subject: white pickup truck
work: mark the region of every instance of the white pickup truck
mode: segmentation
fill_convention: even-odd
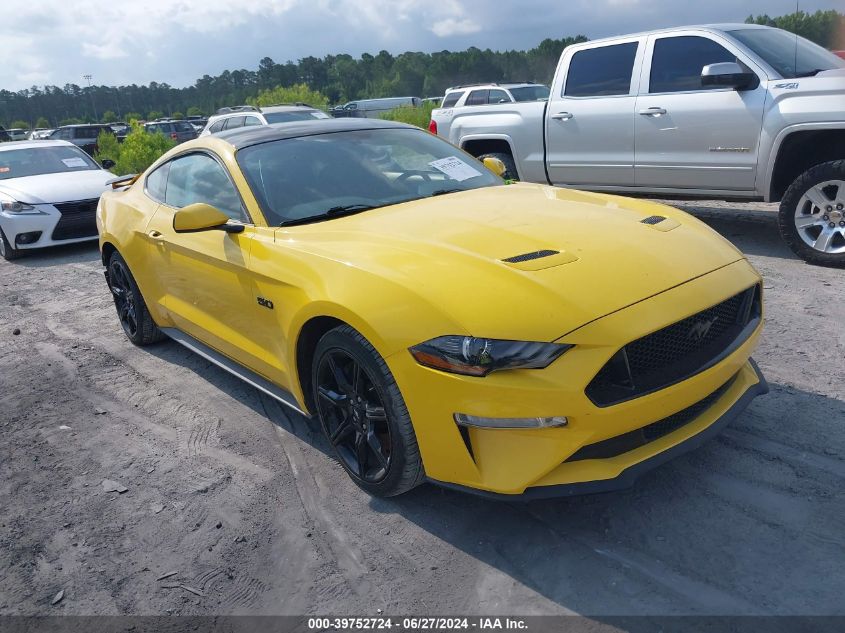
[[[510,178],[570,187],[637,194],[741,200],[780,201],[779,228],[785,241],[795,253],[810,263],[845,266],[845,61],[805,39],[775,28],[743,24],[675,28],[576,44],[564,49],[555,74],[548,101],[481,105],[434,109],[429,129],[477,157],[494,156],[505,163]]]

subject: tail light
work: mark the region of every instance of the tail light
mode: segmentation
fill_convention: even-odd
[[[436,120],[431,119],[428,128],[429,132],[436,135],[438,133]]]
[[[176,140],[178,140],[178,134],[174,132],[173,131],[170,135],[171,139]]]

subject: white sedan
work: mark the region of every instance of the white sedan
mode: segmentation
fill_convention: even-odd
[[[58,140],[5,142],[0,147],[0,255],[7,260],[16,259],[24,250],[97,239],[95,213],[100,195],[114,175],[104,169],[84,152],[70,142]]]

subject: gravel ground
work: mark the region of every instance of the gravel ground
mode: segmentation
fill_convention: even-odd
[[[172,342],[144,349],[133,347],[120,330],[93,244],[42,251],[13,264],[0,261],[0,614],[300,614],[304,613],[533,614],[581,613],[596,616],[650,614],[845,614],[845,370],[845,305],[842,271],[808,266],[792,256],[778,238],[772,206],[717,203],[681,203],[745,251],[764,276],[767,299],[766,331],[756,358],[773,387],[715,441],[644,476],[633,489],[617,493],[523,504],[488,501],[426,485],[399,499],[374,500],[359,490],[329,456],[317,428]],[[126,487],[125,493],[105,491],[104,479]]]

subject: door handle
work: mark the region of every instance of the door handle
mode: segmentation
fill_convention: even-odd
[[[660,107],[652,107],[638,111],[640,115],[653,116],[663,115],[667,113],[667,109]]]
[[[551,119],[561,120],[565,121],[574,118],[573,114],[569,112],[561,112],[551,115]]]

